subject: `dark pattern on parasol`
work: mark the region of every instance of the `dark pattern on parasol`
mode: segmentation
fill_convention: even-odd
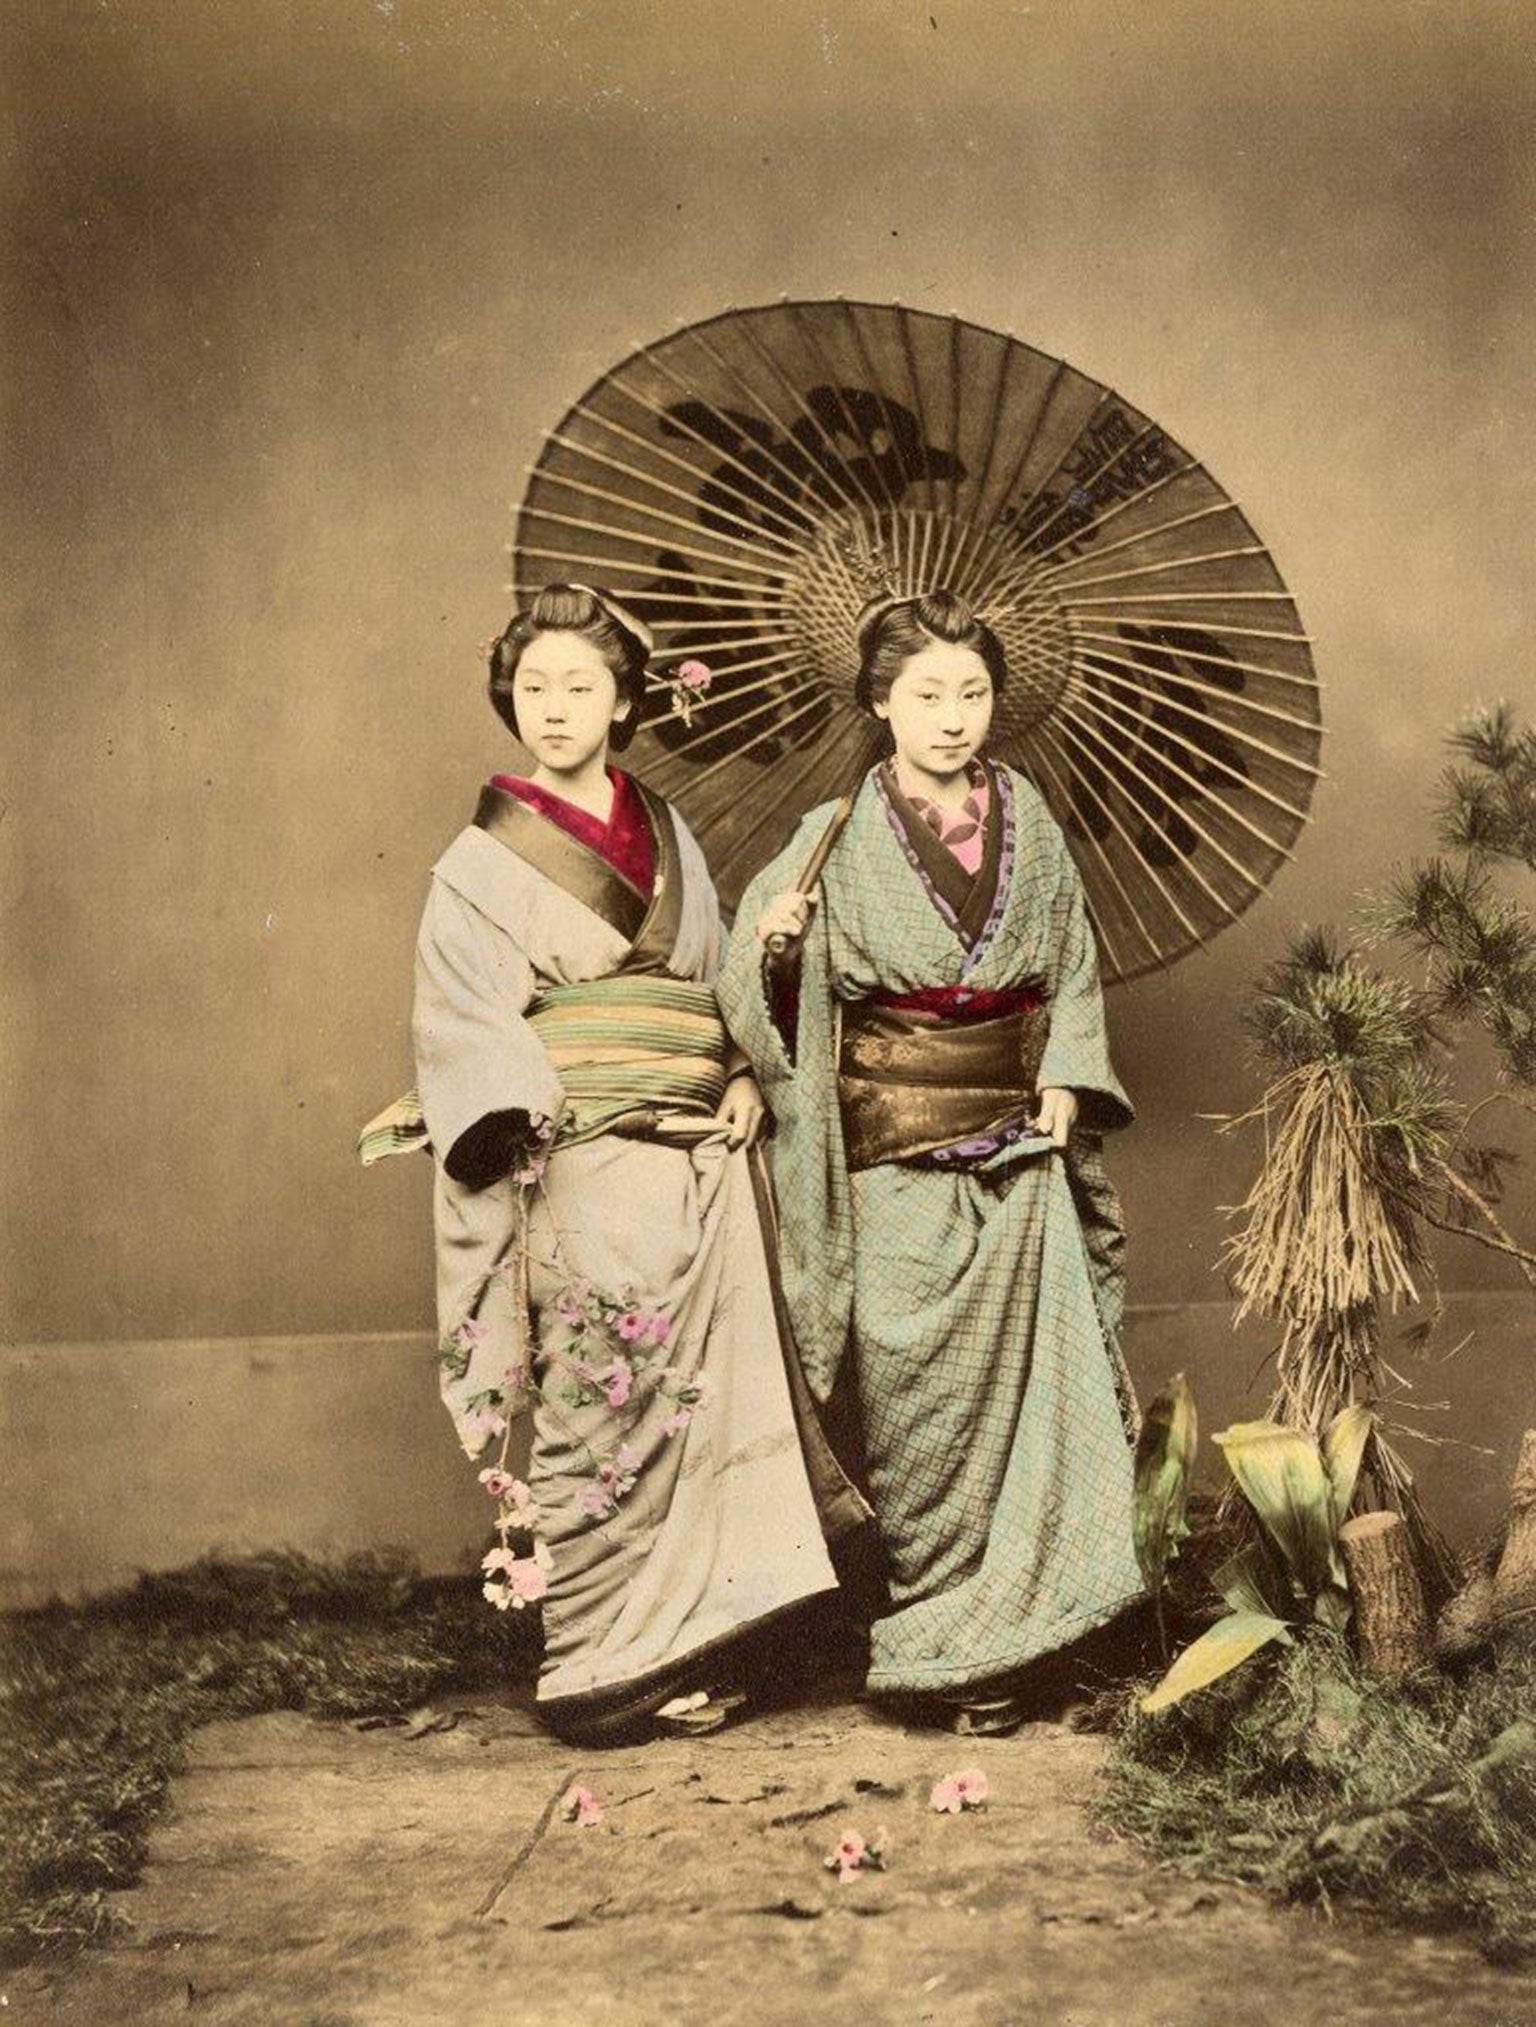
[[[1032,777],[1065,828],[1085,880],[1107,980],[1135,976],[1206,941],[1261,893],[1305,822],[1320,746],[1319,701],[1310,650],[1291,597],[1245,516],[1195,459],[1112,390],[1019,341],[948,316],[837,299],[728,312],[644,347],[598,381],[550,434],[526,489],[513,555],[519,596],[560,577],[605,583],[656,630],[660,675],[685,657],[706,662],[714,682],[686,719],[657,707],[632,752],[642,773],[686,812],[729,904],[812,804],[844,792],[882,749],[882,734],[854,705],[854,620],[866,594],[849,557],[877,547],[902,594],[946,584],[968,597],[1001,635],[1011,668],[988,749]]]

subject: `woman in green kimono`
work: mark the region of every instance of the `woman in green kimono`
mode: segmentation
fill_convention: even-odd
[[[420,931],[413,1027],[421,1117],[436,1160],[437,1281],[444,1397],[470,1456],[492,1456],[481,1476],[498,1506],[502,1544],[486,1558],[487,1596],[504,1609],[542,1600],[546,1643],[538,1705],[553,1729],[576,1740],[606,1744],[659,1717],[696,1730],[713,1722],[739,1637],[834,1584],[795,1412],[796,1369],[787,1367],[762,1220],[766,1207],[749,1155],[762,1107],[748,1064],[729,1044],[711,987],[724,945],[715,893],[699,849],[674,809],[608,760],[634,729],[651,641],[643,625],[600,590],[557,584],[542,589],[491,650],[491,702],[537,763],[530,776],[493,776],[472,820],[436,863]],[[831,1531],[862,1516],[805,1415]],[[508,1470],[507,1431],[521,1411],[531,1411],[534,1440],[526,1485]]]
[[[1096,955],[1079,878],[1062,834],[1029,780],[981,755],[1006,667],[998,638],[950,591],[919,597],[876,600],[860,620],[858,701],[888,726],[895,752],[866,777],[813,900],[792,889],[832,813],[820,807],[746,892],[718,992],[731,1032],[753,1062],[772,1114],[784,1282],[807,1377],[823,1401],[847,1372],[888,1570],[891,1610],[872,1627],[871,1691],[940,1698],[962,1730],[1008,1729],[1019,1721],[1018,1671],[1114,1616],[1140,1595],[1129,1520],[1135,1406],[1120,1352],[1123,1232],[1099,1137],[1132,1117],[1107,1051]],[[789,965],[765,955],[765,944],[793,938]]]

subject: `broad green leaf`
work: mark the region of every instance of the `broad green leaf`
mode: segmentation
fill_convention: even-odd
[[[1135,1451],[1133,1503],[1133,1546],[1144,1581],[1154,1593],[1160,1588],[1168,1564],[1177,1557],[1179,1543],[1188,1536],[1187,1507],[1190,1474],[1197,1441],[1197,1417],[1193,1396],[1183,1373],[1176,1374],[1148,1406]]]
[[[1324,1434],[1322,1446],[1323,1460],[1331,1486],[1335,1531],[1348,1515],[1365,1449],[1375,1423],[1373,1411],[1365,1403],[1354,1403],[1337,1415]]]
[[[1261,1612],[1236,1612],[1217,1622],[1178,1657],[1155,1689],[1140,1699],[1140,1709],[1148,1715],[1165,1708],[1225,1676],[1273,1640],[1291,1644],[1291,1634],[1284,1621]]]
[[[1289,1593],[1289,1586],[1273,1554],[1263,1542],[1255,1542],[1227,1559],[1212,1575],[1213,1586],[1233,1611],[1284,1618],[1294,1613],[1296,1601]]]
[[[1315,1601],[1330,1582],[1344,1585],[1344,1572],[1336,1550],[1330,1482],[1316,1441],[1297,1431],[1269,1421],[1237,1424],[1214,1436],[1249,1503],[1284,1558],[1288,1573],[1309,1601]]]

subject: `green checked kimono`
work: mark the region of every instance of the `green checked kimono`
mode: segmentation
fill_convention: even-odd
[[[601,853],[492,785],[475,818],[436,863],[419,936],[414,1035],[421,1111],[435,1156],[438,1303],[445,1399],[468,1452],[480,1456],[518,1404],[515,1369],[530,1348],[536,1380],[529,1479],[549,1568],[540,1706],[556,1729],[601,1743],[696,1680],[717,1648],[834,1583],[793,1402],[799,1371],[787,1362],[764,1236],[765,1199],[746,1151],[731,1151],[714,1122],[728,1044],[711,987],[723,942],[715,893],[697,846],[668,804],[640,790],[655,847],[653,890],[639,893]],[[549,1363],[571,1284],[586,1283],[672,1320],[665,1351],[674,1375],[704,1396],[680,1431],[675,1396],[566,1400]],[[590,1508],[591,1462],[622,1436],[634,1482],[610,1513]],[[858,1496],[839,1480],[828,1531],[861,1518]],[[542,1146],[548,1158],[537,1184],[516,1179]]]
[[[887,768],[868,776],[830,861],[787,1001],[752,932],[764,903],[792,886],[832,814],[820,807],[747,891],[718,991],[730,1030],[753,1061],[777,1122],[772,1161],[782,1223],[782,1275],[809,1381],[824,1401],[842,1376],[852,1383],[869,1485],[888,1565],[892,1611],[874,1624],[869,1687],[882,1693],[957,1692],[1006,1674],[1108,1620],[1141,1593],[1131,1536],[1131,1448],[1137,1411],[1120,1353],[1123,1233],[1117,1201],[1103,1169],[1098,1136],[1132,1116],[1108,1057],[1095,951],[1079,878],[1062,835],[1031,783],[990,763],[989,837],[980,872],[965,877],[901,797]],[[1004,1104],[985,1092],[986,1131],[925,1132],[944,1111],[928,1065],[942,1061],[931,1015],[904,1039],[867,1020],[883,996],[919,998],[935,989],[996,999],[1025,984],[1038,994],[1039,1062],[1015,1073]],[[915,1081],[888,1096],[916,1121],[906,1156],[850,1165],[855,1124],[867,1151],[882,1062],[898,1061],[905,1046]],[[1080,1129],[1065,1155],[1028,1126],[1036,1084],[1077,1091]],[[850,1055],[850,1023],[865,1029]]]

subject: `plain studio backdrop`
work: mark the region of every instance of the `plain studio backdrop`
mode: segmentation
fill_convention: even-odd
[[[511,750],[483,698],[482,643],[504,623],[511,510],[546,427],[610,363],[678,323],[785,294],[907,301],[1004,329],[1115,386],[1209,464],[1270,545],[1317,646],[1328,771],[1291,866],[1212,948],[1110,997],[1117,1054],[1141,1121],[1115,1151],[1132,1231],[1133,1354],[1144,1384],[1193,1363],[1216,1418],[1241,1396],[1264,1338],[1231,1344],[1217,1259],[1228,1205],[1251,1180],[1258,1143],[1219,1135],[1198,1115],[1246,1109],[1259,1090],[1238,1017],[1252,980],[1300,922],[1337,921],[1404,856],[1424,848],[1445,729],[1465,706],[1505,694],[1530,706],[1535,15],[1523,4],[1176,0],[732,0],[294,0],[14,0],[5,17],[10,627],[0,768],[5,1256],[0,1298],[17,1501],[0,1557],[19,1596],[211,1546],[404,1540],[441,1563],[474,1538],[474,1487],[432,1398],[428,1165],[357,1168],[357,1126],[407,1084],[411,949],[428,867]],[[1466,1524],[1491,1512],[1531,1398],[1531,1333],[1517,1275],[1460,1242],[1441,1253],[1456,1359],[1407,1371],[1445,1430],[1491,1449],[1414,1452]]]

